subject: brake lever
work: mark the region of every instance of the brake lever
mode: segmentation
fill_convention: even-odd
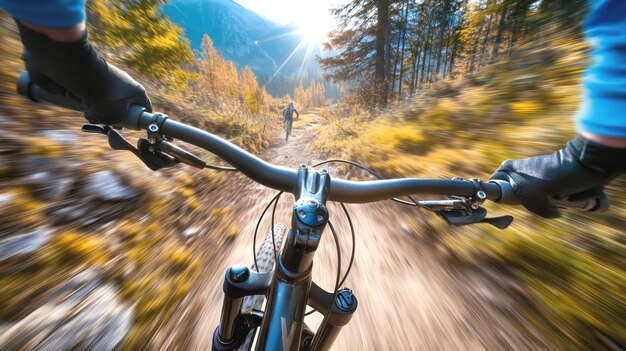
[[[499,229],[505,229],[512,224],[513,220],[514,220],[513,216],[508,215],[504,215],[502,216],[487,218],[483,218],[482,222],[490,224],[495,227]]]
[[[487,210],[480,205],[488,198],[483,183],[476,179],[470,179],[474,184],[474,193],[471,197],[459,196],[448,196],[448,200],[426,201],[419,201],[418,204],[425,208],[434,212],[440,216],[449,224],[459,226],[480,223],[486,223],[500,229],[506,229],[512,222],[514,217],[507,215],[487,218]],[[452,180],[461,180],[461,178],[456,177]]]
[[[85,124],[81,127],[81,131],[83,132],[95,134],[100,134],[107,135],[109,130],[110,130],[110,127],[106,125],[94,124]]]
[[[513,217],[509,215],[505,215],[496,217],[487,217],[487,210],[479,205],[484,201],[485,197],[477,193],[477,201],[472,197],[449,196],[447,200],[435,200],[419,201],[418,203],[421,207],[434,212],[443,218],[448,224],[457,226],[481,223],[486,223],[500,229],[505,229],[512,223]]]
[[[109,145],[112,149],[117,150],[124,150],[129,151],[139,157],[139,151],[122,136],[118,131],[110,128],[107,134]]]
[[[140,138],[138,141],[137,147],[135,147],[122,136],[117,130],[106,125],[92,124],[86,124],[80,129],[84,132],[96,134],[102,134],[107,136],[109,145],[114,150],[129,151],[139,158],[147,167],[154,171],[161,169],[159,168],[169,167],[180,162],[180,160],[159,150],[155,150],[154,146],[146,139]]]
[[[500,229],[505,229],[512,223],[513,217],[509,215],[505,215],[496,217],[486,217],[487,211],[483,206],[477,206],[470,209],[450,210],[442,210],[434,211],[440,216],[449,224],[459,226],[480,223],[486,223]]]
[[[171,143],[166,140],[162,140],[159,144],[160,148],[166,153],[171,155],[175,158],[181,162],[186,164],[203,170],[206,166],[206,162],[187,151]]]

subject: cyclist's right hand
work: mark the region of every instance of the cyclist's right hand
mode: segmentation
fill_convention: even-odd
[[[585,198],[597,196],[602,192],[603,186],[620,173],[626,171],[626,149],[611,148],[593,142],[579,135],[562,149],[554,153],[520,160],[506,160],[494,173],[491,178],[510,181],[515,191],[520,198],[522,203],[528,210],[545,218],[555,218],[561,216],[558,208],[551,203],[551,199],[566,199],[574,201]]]
[[[33,82],[48,92],[76,97],[86,108],[85,117],[92,123],[112,125],[120,121],[127,113],[131,105],[141,105],[151,112],[152,108],[151,103],[143,87],[125,72],[107,63],[97,55],[87,38],[86,34],[76,42],[58,42],[18,23],[21,37],[25,47],[24,60],[30,76]]]

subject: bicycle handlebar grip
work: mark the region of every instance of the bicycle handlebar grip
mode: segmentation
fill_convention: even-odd
[[[555,206],[560,208],[586,211],[590,212],[603,211],[609,208],[610,204],[608,196],[603,191],[589,198],[572,200],[564,199],[551,199],[551,203]],[[521,204],[521,200],[515,192],[511,183],[512,181],[508,181],[496,179],[492,179],[487,182],[490,183],[494,183],[500,186],[501,192],[501,197],[494,202],[512,205],[517,205]]]
[[[24,71],[20,75],[17,82],[17,92],[18,94],[28,98],[32,101],[39,102],[46,102],[61,107],[81,112],[86,112],[87,108],[82,102],[73,96],[57,94],[47,91],[40,87],[31,80],[28,72]],[[141,116],[145,109],[144,107],[137,105],[133,105],[128,109],[127,116],[121,121],[120,126],[136,130],[140,129],[139,122]]]
[[[510,181],[508,181],[497,179],[492,179],[486,182],[489,183],[493,183],[497,184],[500,188],[501,192],[500,198],[494,201],[498,203],[513,205],[517,205],[521,204],[521,200],[517,194],[514,190]]]
[[[81,112],[85,112],[86,108],[80,101],[73,97],[66,95],[57,94],[46,91],[37,85],[31,80],[28,72],[22,72],[19,77],[17,83],[17,93],[28,98],[33,101],[38,102],[46,102],[58,106]]]

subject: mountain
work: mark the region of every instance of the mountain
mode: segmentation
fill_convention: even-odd
[[[269,82],[277,77],[292,77],[297,75],[310,79],[320,80],[320,68],[314,57],[321,54],[319,43],[310,43],[305,40],[305,36],[299,32],[296,25],[280,25],[252,11],[246,9],[232,0],[171,0],[164,8],[165,13],[176,23],[182,26],[194,49],[200,50],[202,37],[205,33],[209,35],[213,41],[215,47],[220,50],[226,59],[233,61],[240,68],[249,65],[260,81]]]

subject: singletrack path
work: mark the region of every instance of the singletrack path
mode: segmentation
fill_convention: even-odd
[[[482,271],[454,267],[442,260],[436,246],[431,244],[427,234],[413,232],[412,228],[420,228],[420,219],[427,214],[387,201],[365,205],[347,205],[356,229],[356,255],[351,273],[344,285],[353,290],[359,304],[351,322],[341,332],[332,350],[524,350],[553,349],[545,341],[541,334],[528,325],[517,311],[511,294]],[[214,329],[218,322],[221,308],[223,276],[227,267],[236,263],[252,264],[252,237],[258,217],[275,192],[267,189],[241,177],[233,177],[233,187],[225,190],[221,198],[212,200],[232,210],[240,221],[241,233],[225,249],[208,257],[198,321],[189,341],[189,348],[195,350],[209,350]],[[276,146],[267,152],[263,159],[282,165],[295,168],[302,163],[312,164],[319,156],[310,154],[308,147],[315,139],[315,133],[320,117],[313,110],[294,122],[293,135],[286,144],[282,131],[277,137]],[[314,281],[327,290],[332,290],[335,280],[337,257],[332,235],[328,229],[316,254],[313,277]],[[348,223],[339,205],[330,203],[331,220],[338,231],[344,273],[348,263],[352,244]],[[287,194],[282,197],[276,213],[276,222],[289,223],[293,195]],[[196,247],[211,251],[213,237],[199,238]],[[318,313],[306,318],[307,323],[314,331],[322,318]],[[260,229],[257,244],[261,241],[270,225],[270,212]]]

